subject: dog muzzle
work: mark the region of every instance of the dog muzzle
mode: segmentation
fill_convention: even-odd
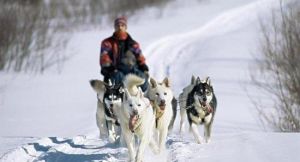
[[[200,99],[198,100],[200,104],[202,107],[206,107],[207,105],[208,104],[204,101],[201,101]]]
[[[166,107],[166,104],[164,103],[163,103],[159,104],[159,106],[160,110],[164,111]]]

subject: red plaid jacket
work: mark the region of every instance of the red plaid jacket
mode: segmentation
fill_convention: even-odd
[[[130,35],[128,33],[127,39],[123,40],[124,42],[124,48],[121,52],[120,49],[120,40],[117,39],[115,35],[112,36],[103,40],[101,44],[100,61],[100,65],[101,67],[105,67],[113,65],[115,67],[117,67],[119,65],[120,61],[120,56],[124,54],[127,50],[129,50],[135,55],[137,62],[138,66],[146,65],[145,64],[145,58],[143,55],[138,43],[132,39]]]

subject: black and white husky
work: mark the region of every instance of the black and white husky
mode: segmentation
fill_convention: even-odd
[[[179,101],[183,101],[185,104],[180,104],[181,114],[180,131],[182,131],[184,123],[186,116],[190,125],[190,128],[194,136],[197,143],[202,143],[202,138],[198,132],[197,125],[204,124],[204,132],[205,142],[210,142],[211,132],[212,126],[216,110],[217,105],[217,101],[209,77],[201,81],[199,77],[195,80],[192,79],[191,85],[187,86],[184,90],[179,97]]]
[[[110,81],[108,84],[99,80],[91,80],[90,83],[92,87],[97,93],[98,103],[96,115],[97,123],[97,125],[100,131],[100,138],[104,138],[108,136],[108,138],[110,142],[115,142],[120,136],[119,124],[118,115],[119,110],[121,107],[123,95],[123,90],[121,86],[122,85],[118,85],[112,84]]]
[[[108,129],[109,140],[110,142],[114,142],[119,138],[121,133],[119,127],[120,125],[118,117],[119,111],[120,111],[123,98],[123,89],[121,86],[121,84],[117,85],[118,84],[112,84],[110,81],[109,84],[105,84],[106,90],[103,97],[104,109],[105,117],[106,121],[106,125]]]

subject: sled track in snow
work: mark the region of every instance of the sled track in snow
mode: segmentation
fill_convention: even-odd
[[[186,33],[171,35],[163,38],[151,44],[146,48],[145,53],[152,55],[147,56],[148,62],[150,62],[151,72],[153,77],[160,79],[166,76],[169,76],[171,71],[172,66],[176,65],[182,57],[190,57],[189,52],[192,46],[197,46],[196,42],[203,42],[208,39],[233,31],[258,18],[258,16],[252,16],[253,14],[262,13],[268,11],[263,11],[268,7],[272,7],[271,2],[274,0],[265,0],[263,1],[257,1],[244,6],[235,8],[221,14],[204,25],[192,31]],[[276,3],[273,3],[274,6]],[[259,8],[259,10],[256,9]]]

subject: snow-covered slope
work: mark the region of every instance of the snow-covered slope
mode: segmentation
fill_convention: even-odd
[[[245,90],[251,84],[248,73],[248,67],[253,62],[252,54],[256,52],[259,33],[258,26],[258,19],[269,14],[271,8],[278,8],[278,0],[219,0],[189,1],[179,0],[166,8],[160,19],[156,19],[152,16],[156,9],[144,11],[143,16],[129,19],[129,31],[134,38],[140,42],[150,67],[150,75],[159,80],[166,76],[170,76],[175,94],[178,95],[182,88],[189,83],[192,74],[202,77],[210,76],[218,99],[218,107],[213,129],[212,142],[208,144],[197,145],[188,131],[182,136],[178,135],[179,114],[177,117],[174,131],[169,135],[167,143],[167,151],[159,155],[153,155],[150,150],[146,150],[145,161],[241,161],[295,161],[299,160],[300,138],[299,134],[265,133],[256,121],[255,113]],[[0,93],[0,162],[47,161],[71,162],[94,161],[126,161],[128,150],[115,144],[110,144],[105,140],[98,139],[95,119],[96,103],[96,95],[88,84],[89,79],[100,78],[98,62],[99,52],[99,41],[113,33],[112,29],[103,29],[99,31],[89,31],[76,34],[67,48],[68,54],[77,54],[64,65],[64,70],[59,74],[50,71],[40,76],[34,76],[26,74],[7,74],[1,72]],[[255,96],[256,90],[250,90],[249,94]]]

